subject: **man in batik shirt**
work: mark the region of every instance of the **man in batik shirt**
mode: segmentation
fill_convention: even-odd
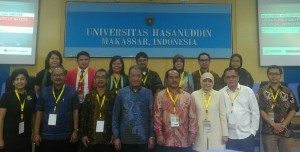
[[[157,145],[156,150],[163,152],[170,152],[174,151],[179,152],[186,152],[191,151],[191,147],[195,140],[197,135],[198,129],[198,123],[195,103],[191,99],[190,94],[180,89],[178,85],[180,78],[179,72],[173,69],[169,69],[166,73],[165,79],[167,80],[168,86],[167,88],[159,92],[155,101],[154,106],[154,130],[156,134],[157,140]]]
[[[262,125],[262,133],[264,149],[266,152],[270,152],[277,151],[277,148],[281,152],[291,152],[293,143],[293,132],[291,126],[291,122],[297,111],[299,110],[295,99],[292,91],[288,88],[282,85],[281,85],[280,81],[282,76],[282,69],[277,66],[270,66],[267,70],[267,74],[269,81],[269,83],[261,88],[258,93],[258,98],[260,110],[261,117],[263,118]]]
[[[144,52],[140,52],[138,53],[137,53],[135,58],[136,60],[136,62],[140,67],[142,71],[143,77],[142,81],[142,85],[148,89],[150,89],[152,92],[153,96],[155,96],[157,92],[158,92],[163,88],[162,82],[157,72],[154,71],[149,69],[148,66],[148,55]]]
[[[94,78],[94,83],[96,90],[87,94],[84,100],[81,111],[81,126],[82,142],[89,152],[94,152],[98,151],[105,152],[113,152],[113,145],[111,144],[112,140],[112,111],[114,103],[115,97],[115,91],[110,91],[106,88],[108,80],[108,73],[104,69],[100,69],[96,71]]]

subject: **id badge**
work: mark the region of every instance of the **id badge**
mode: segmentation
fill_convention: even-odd
[[[24,133],[25,127],[24,128],[25,124],[23,120],[22,122],[19,123],[19,134],[20,134]]]
[[[203,123],[203,128],[205,133],[208,133],[212,131],[211,124],[212,123],[208,120],[204,120]]]
[[[177,115],[173,114],[170,114],[170,117],[171,127],[179,127],[179,117],[178,119]]]
[[[268,111],[268,115],[270,119],[274,122],[274,111],[270,111],[269,113]]]
[[[80,103],[83,103],[84,101],[84,95],[78,95]]]
[[[56,125],[57,118],[57,114],[49,114],[48,125]]]
[[[229,113],[228,120],[228,127],[232,129],[236,129],[236,118],[234,114],[233,113]]]
[[[104,121],[97,121],[96,126],[96,132],[104,132]]]

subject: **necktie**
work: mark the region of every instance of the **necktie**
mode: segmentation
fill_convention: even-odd
[[[83,95],[84,93],[84,70],[81,70],[81,72],[78,84],[78,93],[79,95]]]

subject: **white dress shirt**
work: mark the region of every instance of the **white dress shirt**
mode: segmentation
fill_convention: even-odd
[[[259,110],[258,103],[254,93],[252,89],[246,86],[238,84],[238,85],[235,91],[231,91],[227,86],[223,88],[220,90],[224,95],[225,99],[225,103],[228,121],[228,132],[229,136],[227,136],[231,139],[244,139],[248,137],[252,134],[255,136],[259,126],[260,115]],[[230,122],[230,118],[232,121],[234,117],[235,121]],[[232,98],[233,100],[233,107],[231,100]],[[229,123],[233,124],[235,125],[229,125]],[[230,100],[229,94],[231,96]]]
[[[85,98],[86,94],[90,93],[89,92],[88,79],[88,73],[89,75],[88,70],[88,66],[85,70],[84,68],[84,72],[83,75],[85,75],[84,80],[84,92],[83,93],[85,94],[83,94]],[[76,90],[78,90],[78,85],[80,77],[77,77],[80,76],[81,72],[82,68],[81,70],[78,66],[78,70],[76,83]]]

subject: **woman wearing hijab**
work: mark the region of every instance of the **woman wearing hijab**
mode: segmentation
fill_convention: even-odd
[[[224,97],[222,93],[213,89],[214,81],[214,76],[210,73],[206,72],[201,77],[200,81],[202,88],[196,91],[191,94],[192,98],[196,105],[197,110],[198,120],[199,129],[198,136],[194,145],[193,144],[193,149],[200,152],[210,150],[220,150],[225,149],[225,145],[228,139],[228,131],[226,115],[225,101]]]
[[[239,80],[239,84],[247,86],[251,88],[253,88],[254,81],[251,75],[246,69],[242,68],[242,62],[243,64],[242,56],[239,54],[236,53],[231,56],[230,61],[229,67],[235,68],[238,73],[240,78]],[[222,85],[223,87],[227,85],[226,84],[224,81],[224,74],[223,72],[222,79]]]
[[[180,76],[180,78],[179,87],[183,90],[189,93],[192,93],[194,91],[194,87],[193,80],[191,73],[184,71],[185,60],[183,56],[179,54],[178,54],[173,57],[173,69],[177,70],[179,72]],[[166,80],[164,82],[165,87],[167,87]]]

